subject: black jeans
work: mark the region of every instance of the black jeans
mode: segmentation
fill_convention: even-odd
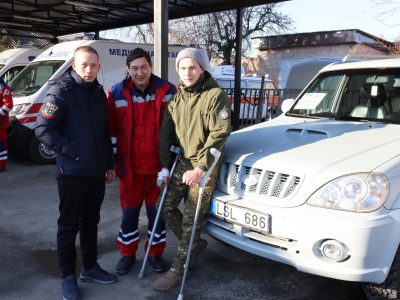
[[[80,176],[61,176],[57,178],[60,201],[59,207],[60,215],[58,219],[57,248],[60,269],[63,277],[76,273],[76,255],[75,242],[78,231],[79,231],[82,260],[84,269],[87,270],[94,266],[97,261],[97,226],[100,220],[100,209],[104,198],[105,188],[105,181],[102,179]]]

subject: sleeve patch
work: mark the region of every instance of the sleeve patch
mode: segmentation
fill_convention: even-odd
[[[10,93],[11,92],[7,89],[5,89],[4,92],[5,95],[9,95]]]
[[[56,111],[58,110],[58,106],[55,104],[50,102],[46,102],[42,110],[42,116],[46,119],[51,120],[49,119],[54,119],[56,116]]]
[[[225,120],[229,117],[229,113],[225,110],[221,110],[218,115],[220,119]]]

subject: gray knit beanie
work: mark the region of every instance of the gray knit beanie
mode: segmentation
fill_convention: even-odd
[[[178,68],[180,60],[184,58],[191,58],[195,60],[201,66],[203,70],[210,72],[210,68],[208,56],[205,49],[191,48],[185,48],[179,52],[176,58],[176,69],[178,72]]]

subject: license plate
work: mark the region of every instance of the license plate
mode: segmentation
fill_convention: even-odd
[[[228,222],[237,224],[242,226],[256,231],[260,231],[264,233],[269,233],[270,215],[257,212],[252,210],[246,209],[223,202],[216,199],[212,199],[211,204],[211,214]]]

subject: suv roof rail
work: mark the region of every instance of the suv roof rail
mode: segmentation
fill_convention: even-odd
[[[352,53],[354,54],[349,54],[345,56],[342,60],[342,62],[347,62],[351,61],[364,60],[383,59],[386,59],[393,58],[393,57],[386,55],[368,54],[358,54]]]

